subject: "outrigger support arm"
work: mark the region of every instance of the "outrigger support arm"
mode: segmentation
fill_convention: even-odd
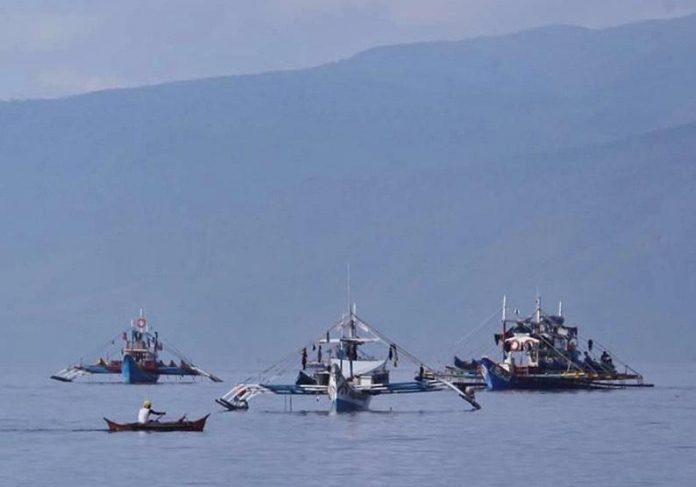
[[[221,397],[215,399],[215,402],[231,411],[238,410],[248,409],[248,401],[258,395],[265,393],[270,392],[268,389],[258,384],[250,384],[240,383],[234,387],[228,392]]]
[[[261,394],[270,393],[280,395],[310,395],[314,396],[327,394],[327,386],[308,384],[304,385],[294,384],[280,385],[274,384],[240,383],[234,387],[222,397],[215,399],[215,402],[230,410],[248,409],[248,401]]]
[[[199,375],[207,378],[214,382],[219,383],[224,381],[220,378],[198,367],[191,364],[189,364],[189,368],[193,371],[197,373]]]
[[[82,368],[73,366],[71,366],[63,369],[55,374],[50,376],[51,379],[63,382],[71,382],[75,379],[82,376],[90,374]]]
[[[436,380],[452,390],[456,393],[464,400],[470,404],[477,410],[481,409],[480,404],[474,399],[468,395],[464,392],[463,392],[452,383],[444,379],[438,377],[434,380]]]

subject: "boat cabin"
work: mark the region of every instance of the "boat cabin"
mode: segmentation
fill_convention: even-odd
[[[532,337],[526,334],[515,334],[514,336],[504,340],[504,347],[505,359],[501,365],[511,371],[523,371],[538,368],[539,360],[540,340]]]

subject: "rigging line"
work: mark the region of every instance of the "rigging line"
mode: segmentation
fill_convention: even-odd
[[[115,340],[119,338],[122,334],[122,332],[119,332],[119,333],[109,340],[95,349],[94,350],[97,354],[109,348],[110,345],[115,345]],[[92,352],[87,353],[89,354],[83,354],[80,358],[78,363],[82,365],[82,359],[86,356],[91,356]]]
[[[459,356],[472,355],[476,356],[482,354],[480,353],[488,352],[499,347],[497,344],[491,344],[487,343],[478,343],[473,346],[473,348],[467,349],[463,349],[461,353],[455,355]]]
[[[261,380],[268,377],[267,381],[269,382],[274,378],[278,376],[283,370],[276,371],[279,367],[283,366],[296,356],[298,352],[301,352],[302,348],[294,350],[281,358],[280,360],[260,371],[246,378],[243,382],[248,382],[254,379],[258,382],[263,381]]]
[[[594,344],[598,345],[602,350],[607,352],[611,354],[612,358],[619,362],[622,365],[636,374],[642,377],[642,374],[633,368],[626,362],[622,360],[617,356],[611,350],[601,343],[594,339],[592,339]],[[578,338],[580,338],[586,342],[589,340],[584,337],[578,334]]]
[[[568,370],[570,370],[570,365],[572,365],[582,372],[584,372],[583,368],[579,366],[566,357],[561,354],[562,358],[568,361],[569,365]],[[545,342],[554,352],[560,354],[556,349],[556,348],[549,344],[543,336],[539,335],[539,338]],[[609,368],[599,363],[601,369],[598,371],[603,372],[612,372]],[[597,368],[590,364],[584,364],[585,367],[589,367],[594,373],[598,372]],[[585,339],[579,335],[576,330],[575,336],[578,340]],[[548,316],[542,310],[542,314],[545,318]]]
[[[440,362],[444,358],[446,357],[445,354],[456,352],[456,347],[466,340],[467,340],[480,331],[494,319],[497,316],[501,309],[496,309],[492,314],[470,331],[460,338],[452,345],[442,352],[436,357],[436,362]]]
[[[449,388],[476,409],[480,409],[480,405],[472,398],[460,390],[451,382],[438,376],[436,371],[419,359],[417,357],[394,342],[387,336],[368,323],[357,316],[355,317],[366,326],[375,335],[385,343],[391,345],[404,356],[416,364],[419,364],[426,371],[432,374],[437,379],[434,379]]]
[[[471,354],[474,358],[478,356],[484,356],[493,351],[493,350],[497,350],[498,346],[496,345],[483,345],[473,349]]]
[[[387,336],[383,333],[378,330],[373,326],[361,318],[356,316],[360,322],[361,322],[371,330],[374,335],[387,345],[393,346],[404,356],[410,359],[414,364],[418,365],[422,365],[427,371],[433,372],[433,369],[427,366],[425,362],[420,359],[397,344]]]
[[[497,316],[500,311],[498,308],[492,314],[467,334],[462,337],[454,343],[454,346],[457,346],[477,332],[490,322],[491,320]]]
[[[490,346],[486,345],[481,345],[471,349],[466,349],[458,353],[456,352],[452,355],[455,357],[462,359],[462,358],[466,359],[468,357],[475,359],[487,353]],[[444,365],[450,365],[448,362]]]
[[[286,355],[278,361],[262,370],[261,371],[246,378],[243,382],[248,382],[258,378],[259,380],[267,377],[268,383],[287,369],[281,369],[276,373],[270,374],[277,368],[290,362],[297,354],[302,352],[306,345],[310,345],[319,341],[326,336],[326,334],[334,331],[345,323],[346,319],[342,317],[339,321],[332,325],[323,333],[316,338],[307,342],[303,346],[298,349],[294,350]]]
[[[555,346],[545,339],[542,334],[538,334],[539,339],[545,343],[552,351],[564,360],[568,362],[569,366],[575,367],[578,371],[583,372],[583,369],[561,353],[557,350]]]
[[[545,339],[542,334],[538,334],[539,339],[545,343],[552,351],[568,363],[569,367],[573,367],[583,373],[583,368],[576,364],[570,359],[558,351],[555,346]],[[548,315],[542,310],[540,310],[541,315],[548,320],[550,315]],[[576,337],[580,338],[579,334],[576,333]]]
[[[194,365],[192,361],[182,352],[170,342],[163,338],[157,337],[160,341],[167,345],[168,350],[170,350],[176,357],[190,365]]]
[[[615,373],[615,370],[613,371],[606,365],[602,363],[595,360],[595,355],[593,351],[587,350],[586,356],[591,356],[593,360],[594,365],[585,361],[585,366],[590,368],[592,372],[597,373],[601,372],[606,373]],[[577,334],[576,335],[579,341],[585,339],[578,334]],[[598,348],[606,351],[606,348],[602,347],[601,344],[598,344]],[[596,364],[599,367],[595,367]],[[587,342],[587,340],[584,341]]]

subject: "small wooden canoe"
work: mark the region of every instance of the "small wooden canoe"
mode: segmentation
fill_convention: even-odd
[[[127,423],[123,424],[114,422],[106,418],[102,418],[107,422],[110,432],[137,431],[169,432],[174,431],[202,432],[204,428],[209,414],[195,421],[182,420],[170,422],[163,422],[153,421],[146,423]]]

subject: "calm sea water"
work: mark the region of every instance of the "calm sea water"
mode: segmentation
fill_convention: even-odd
[[[610,486],[694,485],[696,475],[696,366],[643,366],[645,377],[658,385],[653,389],[556,393],[478,393],[483,410],[469,413],[465,403],[449,392],[396,397],[377,397],[373,402],[374,412],[339,415],[326,414],[328,402],[296,397],[292,412],[285,412],[284,397],[256,397],[249,412],[222,412],[212,400],[230,388],[238,374],[221,372],[227,383],[166,384],[151,386],[85,383],[64,384],[49,380],[46,372],[3,369],[0,391],[0,485],[147,486],[208,485],[429,485],[543,486],[576,485]],[[145,397],[153,400],[155,408],[167,410],[172,419],[186,412],[192,418],[212,411],[205,433],[106,433],[102,416],[131,422]]]

